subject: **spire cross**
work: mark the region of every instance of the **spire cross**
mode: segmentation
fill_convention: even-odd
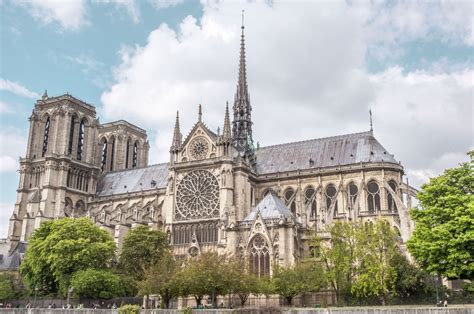
[[[243,32],[244,26],[244,14],[245,10],[242,10],[242,25],[241,26]]]
[[[202,122],[202,108],[201,104],[199,104],[198,119],[199,122]]]

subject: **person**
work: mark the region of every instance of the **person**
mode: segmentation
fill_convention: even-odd
[[[446,298],[443,303],[444,308],[445,307],[448,307],[448,301]]]
[[[55,303],[52,304],[52,309],[56,309],[57,307]]]
[[[113,303],[112,308],[113,309],[117,309],[117,307],[116,303]]]

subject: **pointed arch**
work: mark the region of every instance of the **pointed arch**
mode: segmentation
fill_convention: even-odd
[[[43,141],[42,152],[42,156],[43,158],[46,154],[48,149],[49,135],[51,121],[50,116],[46,116],[46,120],[44,126]]]
[[[249,269],[251,273],[258,277],[269,276],[270,274],[270,250],[269,245],[266,239],[260,234],[256,234],[249,243],[248,250],[248,255]]]
[[[285,205],[289,208],[294,216],[296,216],[296,200],[295,202],[296,195],[295,190],[291,187],[289,187],[285,190],[284,195]]]
[[[395,200],[392,194],[386,188],[387,202],[387,208],[388,212],[392,213],[396,213],[398,210]],[[394,180],[390,180],[388,183],[389,187],[395,192],[395,195],[397,192],[397,185],[395,181]]]
[[[317,215],[317,214],[316,191],[313,186],[309,185],[311,186],[306,187],[304,193],[304,200],[305,207],[309,215],[310,219],[311,220],[315,220]]]
[[[352,212],[355,208],[357,197],[359,190],[358,186],[353,182],[350,182],[347,186],[347,202],[349,211],[351,211]]]
[[[138,165],[138,156],[139,144],[138,140],[134,143],[133,147],[132,158],[132,168],[136,168]]]
[[[381,210],[380,195],[380,188],[378,183],[375,180],[371,180],[367,185],[367,195],[368,213],[373,214],[380,211]]]
[[[72,155],[73,149],[75,125],[77,121],[77,116],[78,115],[74,114],[71,116],[70,123],[69,133],[68,146],[68,150],[67,152],[69,156]]]
[[[80,123],[79,126],[79,130],[77,148],[77,154],[76,159],[78,160],[82,160],[84,151],[84,144],[85,132],[86,120],[87,119],[83,118]]]
[[[107,159],[108,143],[107,138],[103,137],[101,141],[100,140],[101,146],[101,170],[103,173],[106,169],[107,161]]]
[[[337,190],[334,184],[329,184],[326,188],[325,193],[326,198],[326,202],[327,210],[328,210],[332,207],[330,206],[334,206],[334,215],[336,215],[338,211],[337,192]]]

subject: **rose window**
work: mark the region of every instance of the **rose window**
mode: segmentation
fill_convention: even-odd
[[[219,217],[219,187],[217,179],[209,171],[203,170],[197,170],[189,173],[180,181],[177,187],[176,202],[177,206],[176,207],[175,218],[178,220],[195,219]]]
[[[191,157],[194,159],[202,159],[206,158],[209,150],[209,145],[206,139],[202,137],[197,137],[199,138],[194,139],[190,145],[191,150],[190,151]]]

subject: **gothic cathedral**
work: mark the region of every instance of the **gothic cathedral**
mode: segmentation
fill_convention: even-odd
[[[413,227],[407,211],[417,191],[403,182],[404,168],[375,138],[372,129],[364,132],[263,147],[255,146],[252,131],[252,110],[247,83],[244,32],[242,28],[238,82],[232,110],[226,105],[222,133],[210,130],[203,121],[200,106],[197,121],[187,137],[183,139],[177,114],[168,163],[148,165],[149,146],[146,131],[123,120],[101,124],[96,116],[95,107],[68,94],[51,98],[45,93],[36,103],[30,118],[29,138],[26,156],[20,159],[20,179],[17,199],[10,223],[6,254],[3,261],[15,267],[15,255],[23,252],[29,236],[43,221],[64,217],[86,216],[113,236],[119,249],[129,230],[142,224],[167,233],[175,255],[180,257],[195,256],[207,250],[246,259],[252,272],[258,275],[271,274],[274,265],[288,266],[308,254],[308,242],[310,231],[323,232],[334,220],[354,220],[371,221],[384,217],[396,229],[403,241],[407,240]]]

